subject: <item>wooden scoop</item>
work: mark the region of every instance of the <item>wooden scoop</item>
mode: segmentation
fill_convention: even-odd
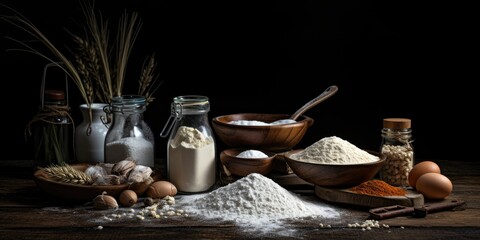
[[[329,87],[323,92],[320,95],[308,102],[299,109],[292,115],[291,114],[290,119],[295,120],[304,113],[308,110],[332,96],[338,91],[338,87],[334,85],[333,85]]]

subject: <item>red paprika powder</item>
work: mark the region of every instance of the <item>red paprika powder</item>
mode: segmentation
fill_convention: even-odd
[[[377,180],[373,179],[362,183],[359,185],[351,188],[348,190],[361,194],[363,194],[375,196],[403,196],[406,194],[406,190],[402,188],[394,186],[391,185],[381,180]]]

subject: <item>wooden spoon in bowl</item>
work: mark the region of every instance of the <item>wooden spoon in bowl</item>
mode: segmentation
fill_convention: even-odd
[[[292,115],[291,114],[290,119],[295,120],[304,113],[321,102],[322,102],[333,95],[338,91],[338,87],[334,85],[333,85],[329,87],[323,92],[320,95],[308,102],[299,109]]]

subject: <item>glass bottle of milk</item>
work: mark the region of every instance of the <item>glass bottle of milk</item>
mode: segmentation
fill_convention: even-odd
[[[160,136],[165,137],[170,133],[167,146],[167,177],[171,183],[175,185],[179,192],[186,193],[193,193],[204,192],[210,189],[216,183],[216,170],[215,143],[212,129],[209,124],[208,113],[210,109],[209,97],[196,95],[175,96],[171,105],[171,115],[160,135]]]

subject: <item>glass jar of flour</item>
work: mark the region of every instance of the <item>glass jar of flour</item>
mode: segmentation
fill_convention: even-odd
[[[150,128],[143,118],[143,114],[146,109],[146,101],[145,97],[136,95],[125,95],[114,97],[111,104],[103,109],[109,114],[113,114],[112,118],[112,122],[107,132],[105,140],[105,163],[115,163],[129,158],[135,160],[137,164],[150,167],[154,167],[154,136]]]
[[[400,186],[408,186],[408,175],[414,164],[414,152],[412,144],[412,137],[411,120],[404,118],[387,118],[383,120],[383,127],[381,131],[382,135],[382,141],[380,149],[381,153],[386,156],[386,161],[380,170],[379,174],[380,178],[391,185]]]
[[[165,137],[170,133],[170,135],[167,146],[167,177],[171,183],[175,185],[179,192],[188,193],[194,193],[207,191],[216,183],[216,159],[215,155],[216,149],[212,129],[209,124],[208,113],[210,110],[210,105],[208,97],[195,95],[175,96],[171,105],[171,115],[164,127],[160,136]]]

